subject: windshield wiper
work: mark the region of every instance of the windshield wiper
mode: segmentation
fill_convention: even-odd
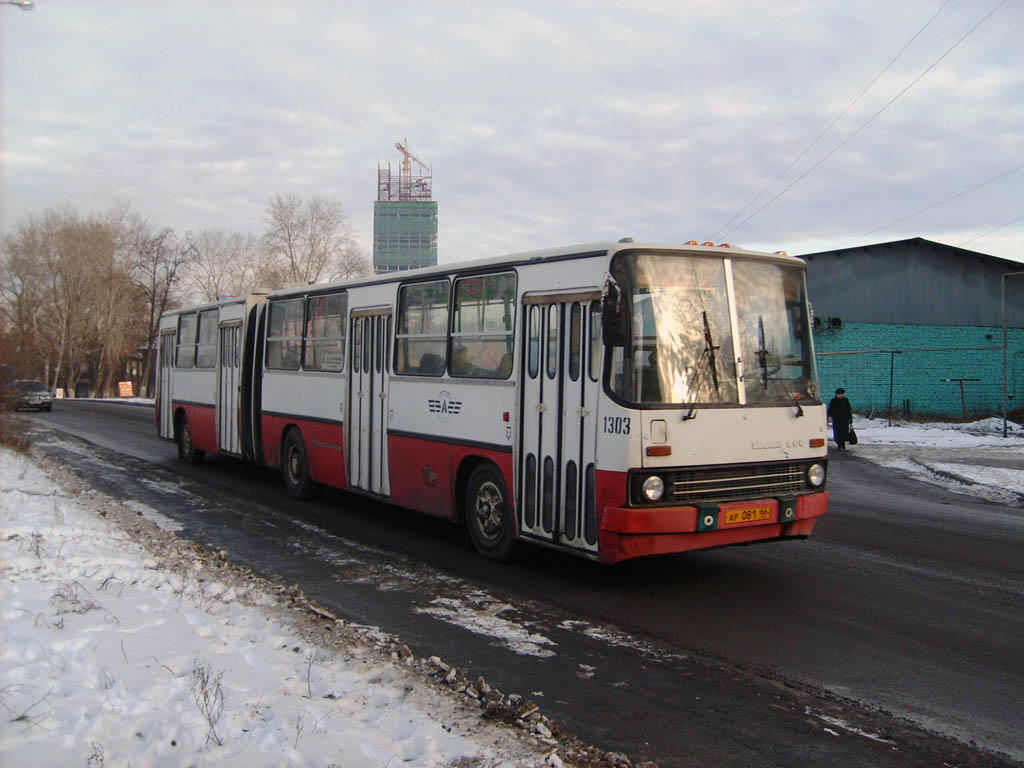
[[[793,403],[797,410],[796,417],[800,417],[804,416],[803,410],[795,394],[790,391],[790,396]]]
[[[714,345],[706,311],[702,311],[704,330],[705,348],[704,353],[707,357],[709,362],[709,370],[711,374],[716,394],[720,394],[719,382],[716,358],[716,351],[720,348]]]
[[[768,373],[767,358],[768,354],[765,344],[765,338],[763,316],[759,316],[758,322],[759,342],[759,347],[757,351],[757,355],[762,374],[763,385],[766,392],[768,388]]]
[[[720,348],[714,344],[706,312],[705,310],[702,314],[703,319],[705,347],[697,364],[694,371],[694,379],[699,380],[706,361],[716,394],[720,395],[720,391],[716,357],[716,351]],[[692,404],[688,412],[682,416],[682,420],[686,421],[696,418],[697,404]]]

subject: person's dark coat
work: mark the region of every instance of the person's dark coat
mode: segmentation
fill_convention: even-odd
[[[849,434],[852,422],[852,406],[847,398],[836,396],[829,402],[827,413],[832,420],[834,438],[840,448],[844,447],[849,438]]]

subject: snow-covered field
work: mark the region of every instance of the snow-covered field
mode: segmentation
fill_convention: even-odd
[[[488,692],[485,680],[458,694],[430,679],[457,676],[438,659],[416,660],[403,645],[370,629],[348,627],[306,604],[307,621],[296,620],[295,594],[257,579],[165,531],[118,503],[82,486],[55,465],[0,448],[0,708],[0,766],[55,766],[325,766],[557,766],[563,763],[545,721],[524,711],[518,727],[504,726],[480,717]]]
[[[965,494],[1013,505],[1024,504],[1024,427],[1008,421],[1007,438],[1002,437],[1003,423],[1002,418],[991,418],[969,423],[894,423],[891,427],[884,418],[871,420],[856,415],[854,424],[860,443],[850,449],[850,455],[868,459],[881,465],[900,469],[919,478]]]

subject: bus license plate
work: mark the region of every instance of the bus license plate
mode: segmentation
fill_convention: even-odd
[[[724,522],[726,525],[766,520],[771,517],[772,511],[770,505],[762,505],[758,506],[733,509],[725,511],[725,518]]]

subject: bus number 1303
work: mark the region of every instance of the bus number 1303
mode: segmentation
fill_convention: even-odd
[[[609,434],[622,434],[626,435],[630,434],[630,417],[615,417],[607,416],[603,418],[603,432]]]

